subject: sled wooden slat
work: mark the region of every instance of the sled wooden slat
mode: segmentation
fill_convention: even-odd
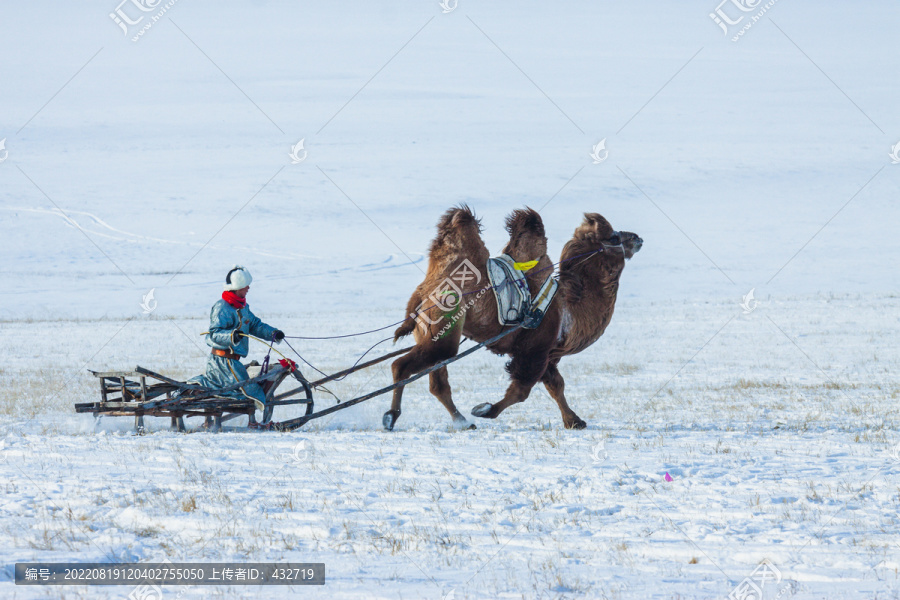
[[[148,375],[171,385],[173,385],[180,389],[194,389],[194,386],[168,378],[162,375],[141,367],[137,366],[131,375],[139,374]]]
[[[125,371],[116,371],[104,372],[90,371],[94,376],[104,378],[113,378],[117,379],[123,376],[133,376],[135,372]]]

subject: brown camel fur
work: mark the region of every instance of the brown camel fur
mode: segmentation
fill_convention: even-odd
[[[585,214],[585,220],[563,250],[563,262],[560,266],[560,291],[537,329],[520,329],[489,346],[491,352],[512,357],[505,367],[512,380],[502,400],[496,404],[484,403],[473,408],[472,415],[493,419],[510,406],[526,399],[537,382],[542,381],[558,405],[566,428],[584,428],[587,424],[568,406],[563,392],[564,382],[556,367],[562,356],[582,351],[602,335],[612,315],[619,278],[625,260],[639,250],[642,242],[636,234],[615,231],[601,215]],[[462,206],[448,210],[438,222],[438,233],[429,250],[429,264],[425,280],[416,288],[407,306],[408,319],[395,331],[395,340],[414,332],[416,347],[392,364],[393,380],[397,382],[457,354],[462,335],[477,342],[485,341],[509,327],[499,325],[495,300],[491,295],[485,267],[489,254],[480,236],[481,226],[469,208]],[[505,226],[511,238],[502,251],[518,262],[539,261],[526,274],[530,291],[533,296],[546,278],[552,275],[552,263],[546,253],[547,243],[540,215],[532,209],[515,210],[507,219]],[[430,390],[450,413],[456,427],[473,428],[453,403],[445,367],[430,374]],[[391,409],[383,417],[385,429],[392,429],[400,415],[403,387],[394,390]]]

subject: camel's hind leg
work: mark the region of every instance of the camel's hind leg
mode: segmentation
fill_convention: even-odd
[[[470,423],[458,410],[452,400],[452,393],[448,377],[448,372],[445,366],[429,374],[430,380],[430,391],[444,406],[452,416],[455,427],[462,429],[476,429],[475,425]]]
[[[392,362],[392,375],[395,383],[405,379],[434,365],[441,361],[456,355],[459,346],[461,326],[451,330],[450,334],[436,341],[432,339],[435,334],[428,330],[424,331],[417,327],[415,334],[417,344],[410,352]],[[456,421],[456,415],[460,416],[450,397],[450,389],[446,374],[446,367],[432,373],[431,386],[432,392],[444,405]],[[393,392],[391,409],[383,415],[383,424],[386,430],[392,430],[401,413],[402,398],[404,387],[398,387]],[[443,381],[439,380],[436,387],[434,376],[441,371],[444,371]],[[438,389],[440,393],[434,390]]]
[[[565,383],[557,368],[556,362],[551,362],[544,373],[542,380],[548,392],[557,403],[560,410],[565,428],[570,429],[582,429],[586,427],[586,422],[581,419],[568,405],[564,394]]]

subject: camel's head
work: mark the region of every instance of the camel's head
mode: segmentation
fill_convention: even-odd
[[[506,219],[506,229],[510,236],[510,240],[503,249],[503,253],[510,255],[514,260],[522,262],[541,259],[547,252],[547,240],[542,220],[540,214],[532,208],[514,210]]]
[[[616,231],[604,217],[598,213],[585,213],[583,223],[575,230],[574,237],[579,238],[592,245],[609,260],[621,262],[624,266],[624,260],[630,258],[641,249],[643,241],[637,234],[625,231]]]

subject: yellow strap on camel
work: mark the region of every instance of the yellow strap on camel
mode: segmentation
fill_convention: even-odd
[[[534,267],[538,264],[539,260],[531,260],[533,261],[521,262],[514,262],[514,268],[519,271],[528,271]]]

